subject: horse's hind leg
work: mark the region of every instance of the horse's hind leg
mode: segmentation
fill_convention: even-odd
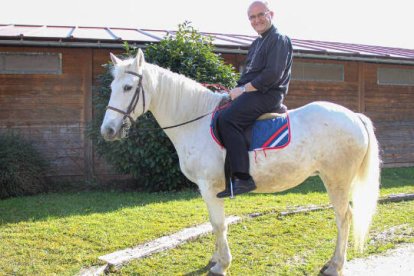
[[[202,196],[207,205],[210,221],[212,225],[214,233],[216,237],[215,251],[211,260],[214,265],[210,270],[213,274],[225,275],[226,271],[230,265],[232,257],[230,251],[228,244],[227,237],[227,225],[225,221],[224,204],[224,200],[216,198],[216,192],[212,189],[207,188],[203,189],[203,185],[199,185]],[[204,187],[208,187],[207,185]]]
[[[329,197],[334,209],[336,219],[336,223],[338,232],[336,246],[334,254],[330,261],[322,268],[321,273],[324,275],[342,275],[342,271],[346,260],[347,247],[350,229],[350,225],[352,217],[352,210],[349,204],[349,197],[352,181],[353,180],[339,181],[334,182],[321,176],[326,188],[327,188]]]

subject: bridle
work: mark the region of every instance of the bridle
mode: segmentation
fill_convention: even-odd
[[[142,94],[143,102],[143,110],[141,116],[145,111],[145,93],[143,88],[142,81],[143,77],[142,74],[139,74],[132,71],[127,71],[124,73],[127,73],[138,77],[139,79],[137,87],[129,105],[126,112],[122,110],[108,105],[106,109],[112,110],[121,114],[124,115],[123,119],[124,121],[127,117],[130,121],[132,125],[135,121],[130,114],[134,111],[139,100],[140,94]]]
[[[143,81],[143,75],[141,74],[136,73],[132,71],[127,71],[124,73],[127,73],[138,77],[139,79],[138,85],[136,89],[133,97],[128,107],[126,112],[117,108],[107,105],[106,109],[112,110],[121,114],[124,115],[123,120],[124,122],[127,117],[130,121],[132,125],[135,121],[130,114],[134,111],[139,100],[140,94],[142,94],[143,102],[143,110],[141,115],[145,113],[145,92],[143,88],[142,79]],[[188,121],[178,124],[166,127],[162,127],[163,130],[169,129],[188,124],[201,119],[215,112],[216,108],[212,111],[207,113]],[[155,129],[144,129],[147,130],[157,130]],[[223,104],[223,100],[219,105],[219,106]]]

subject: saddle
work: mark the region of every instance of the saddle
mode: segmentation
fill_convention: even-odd
[[[253,150],[257,149],[257,145],[253,149],[252,146],[253,145],[252,141],[254,137],[253,132],[254,127],[257,122],[275,119],[282,117],[286,117],[287,109],[286,105],[282,104],[280,106],[275,108],[271,113],[265,113],[256,119],[256,123],[250,126],[245,130],[244,135],[246,141],[248,145],[249,150]],[[210,129],[211,127],[211,134],[213,138],[220,146],[224,147],[221,135],[218,128],[218,118],[223,110],[225,110],[231,104],[230,100],[226,100],[222,101],[216,109],[212,116],[211,124]]]

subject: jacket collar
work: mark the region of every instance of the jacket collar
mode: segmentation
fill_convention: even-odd
[[[276,27],[272,24],[271,26],[267,31],[260,35],[261,38],[265,38],[269,33],[273,32],[277,32],[277,31]]]

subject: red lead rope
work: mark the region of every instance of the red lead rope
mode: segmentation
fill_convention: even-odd
[[[218,84],[202,83],[200,84],[207,88],[211,89],[211,87],[214,92],[219,92],[219,93],[223,91],[227,92],[231,91],[230,90],[222,85],[217,83]]]

